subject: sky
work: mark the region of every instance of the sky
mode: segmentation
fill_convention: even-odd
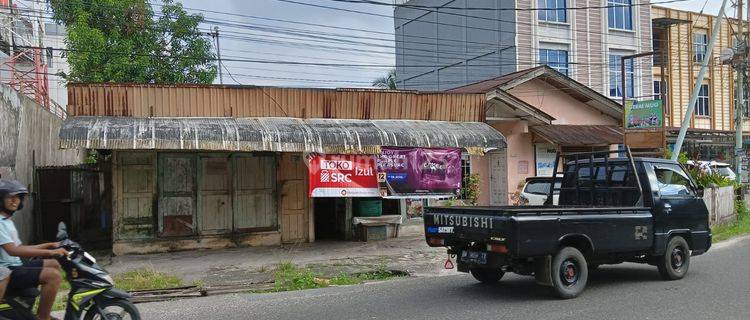
[[[307,87],[369,87],[373,79],[386,74],[395,64],[392,7],[367,4],[344,3],[330,0],[177,0],[182,2],[189,13],[202,13],[206,20],[202,28],[209,32],[215,26],[219,27],[219,39],[224,68],[223,84],[234,84]],[[685,10],[698,11],[706,5],[705,13],[716,14],[721,4],[721,0],[690,0],[663,5]],[[305,4],[322,5],[367,13],[349,12],[313,7]],[[311,65],[296,65],[280,63],[290,61],[323,64],[339,64],[339,66]],[[318,38],[309,38],[311,31]],[[253,62],[230,60],[255,60]],[[651,0],[655,3],[666,0]],[[378,0],[382,2],[389,2],[392,0]],[[157,11],[161,8],[155,5]]]
[[[363,4],[342,3],[330,0],[289,0],[297,3],[291,3],[280,0],[183,0],[184,7],[203,13],[207,21],[206,29],[217,24],[211,21],[224,21],[219,27],[222,58],[227,59],[290,61],[299,61],[329,64],[365,64],[373,67],[268,64],[231,61],[225,61],[223,83],[228,84],[242,84],[308,87],[368,87],[372,80],[385,74],[395,63],[394,53],[392,7]],[[717,14],[722,0],[691,0],[663,5],[684,10],[699,11],[705,6],[705,13]],[[259,31],[259,27],[289,28],[324,33],[329,37],[318,42],[295,34],[282,34]],[[315,4],[366,12],[380,16],[312,7],[300,3]],[[259,17],[341,27],[350,29],[329,28],[253,18]],[[356,37],[354,41],[365,42],[371,44],[330,42],[330,37],[341,38],[341,34]],[[377,33],[362,31],[354,29],[373,31]],[[233,15],[221,14],[216,12],[229,13]],[[665,0],[653,0],[654,3]]]

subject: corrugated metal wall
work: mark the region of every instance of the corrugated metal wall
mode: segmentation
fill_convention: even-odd
[[[142,117],[278,117],[356,119],[396,119],[462,121],[484,121],[485,98],[484,94],[461,94],[427,93],[365,90],[277,88],[259,87],[205,86],[190,85],[184,86],[131,85],[107,84],[69,84],[68,89],[69,98],[67,109],[70,116],[119,116]]]

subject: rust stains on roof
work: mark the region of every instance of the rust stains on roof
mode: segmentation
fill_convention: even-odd
[[[542,125],[531,127],[531,131],[549,142],[563,146],[605,146],[623,143],[624,139],[622,129],[616,126],[602,125]]]

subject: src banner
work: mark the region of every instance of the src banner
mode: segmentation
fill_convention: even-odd
[[[452,197],[460,194],[462,178],[461,165],[461,150],[454,148],[391,148],[383,147],[377,160],[378,180],[381,196],[391,198],[431,198]]]
[[[376,178],[376,164],[375,156],[369,155],[320,155],[316,154],[309,157],[309,195],[312,197],[377,197],[380,195],[378,191],[378,184]]]

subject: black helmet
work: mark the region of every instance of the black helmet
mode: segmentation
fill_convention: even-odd
[[[14,180],[10,180],[0,179],[0,200],[4,201],[6,197],[11,196],[19,196],[22,200],[19,206],[18,210],[21,210],[23,207],[23,201],[28,192],[27,188],[23,184],[19,182]],[[0,210],[5,210],[3,201],[0,205],[1,206]]]

